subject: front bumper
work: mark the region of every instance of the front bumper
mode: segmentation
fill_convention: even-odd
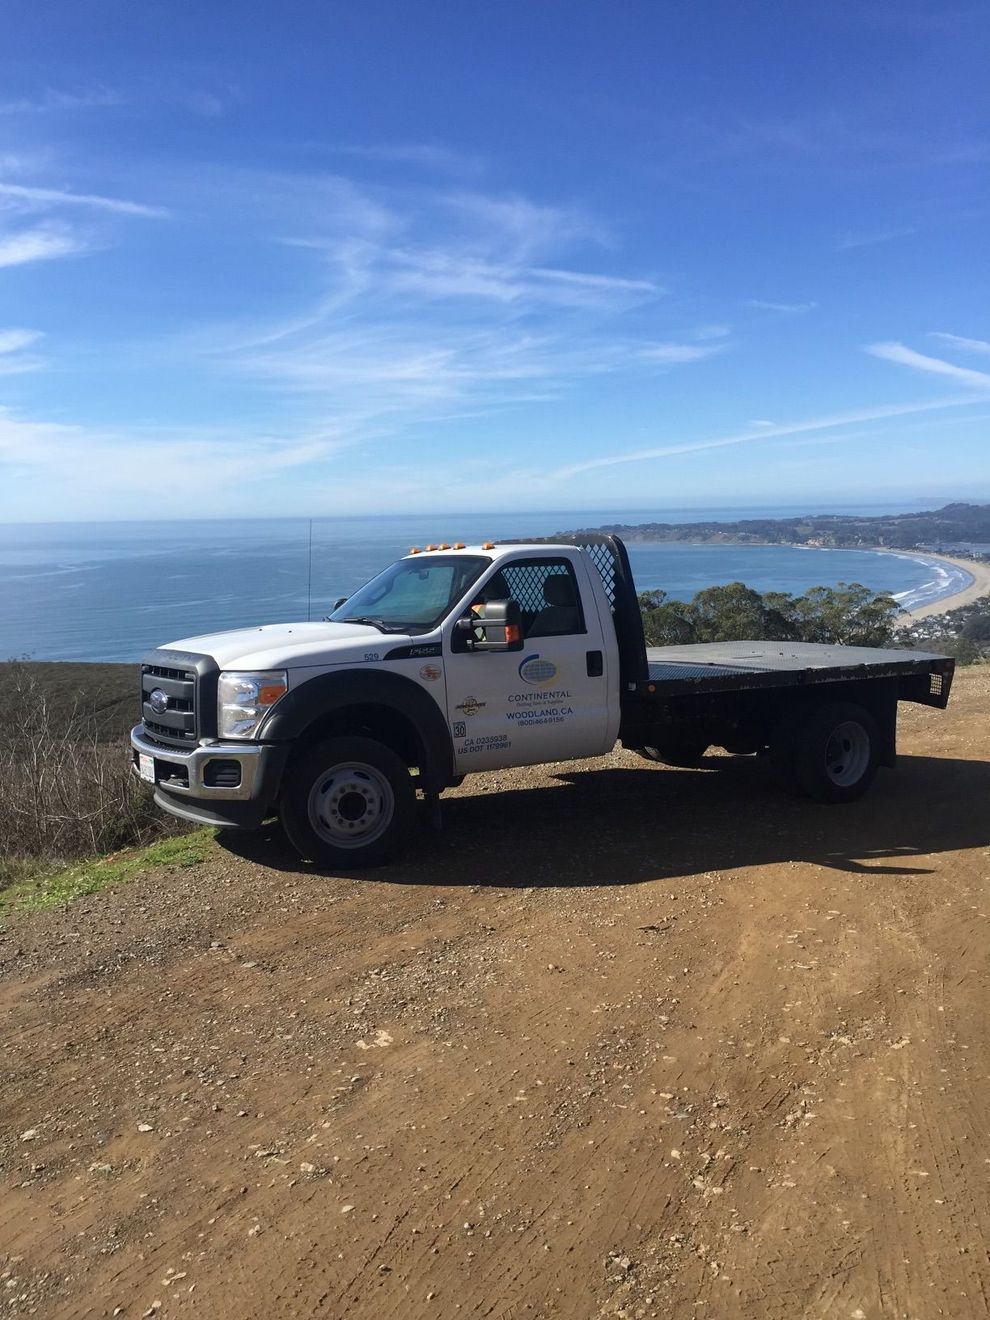
[[[165,746],[146,737],[143,725],[137,725],[130,733],[133,772],[139,776],[142,758],[149,758],[154,774],[155,802],[162,808],[183,819],[224,828],[257,828],[270,812],[289,750],[287,745],[210,743],[187,750]]]

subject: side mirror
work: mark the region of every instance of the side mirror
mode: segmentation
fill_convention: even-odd
[[[331,616],[338,609],[350,598],[346,597],[341,597],[337,599],[332,607],[331,614],[322,616],[322,622],[328,622],[332,621]]]
[[[524,646],[520,603],[513,599],[491,601],[472,608],[470,615],[457,621],[454,636],[460,639],[465,650],[495,652],[510,652],[521,651]]]

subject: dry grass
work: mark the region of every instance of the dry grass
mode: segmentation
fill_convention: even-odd
[[[24,661],[4,664],[0,716],[0,887],[19,880],[41,865],[57,864],[144,843],[162,834],[177,832],[170,818],[153,806],[151,791],[137,780],[130,768],[130,753],[119,729],[136,704],[130,682],[126,694],[93,676],[79,687],[68,684],[62,670],[57,688],[40,668]]]

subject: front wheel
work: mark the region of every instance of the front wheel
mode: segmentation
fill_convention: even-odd
[[[812,711],[801,725],[794,729],[789,740],[789,762],[795,785],[804,795],[823,802],[841,803],[854,801],[864,794],[872,782],[879,764],[880,734],[876,720],[866,709],[854,703],[833,702]]]
[[[310,749],[288,771],[281,798],[281,819],[287,836],[300,856],[324,866],[354,868],[382,864],[395,856],[405,842],[414,820],[415,793],[407,765],[390,748],[372,739],[356,736],[331,738]]]

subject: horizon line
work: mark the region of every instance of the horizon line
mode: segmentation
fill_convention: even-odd
[[[373,512],[340,514],[335,513],[237,514],[181,518],[109,517],[87,519],[31,520],[1,521],[0,528],[123,525],[169,525],[194,523],[209,524],[239,522],[295,522],[360,521],[369,519],[394,520],[407,518],[496,517],[519,516],[593,514],[697,512],[744,513],[760,510],[774,511],[794,508],[803,505],[799,499],[785,504],[719,505],[672,505],[664,507],[566,508],[538,507],[517,510],[501,508],[464,510],[416,510],[392,513]],[[990,494],[978,499],[946,496],[857,502],[835,501],[843,510],[902,507],[903,512],[937,512],[939,508],[960,504],[972,507],[990,507]],[[809,506],[806,513],[786,516],[835,516],[826,508]],[[938,502],[938,508],[919,507]]]

